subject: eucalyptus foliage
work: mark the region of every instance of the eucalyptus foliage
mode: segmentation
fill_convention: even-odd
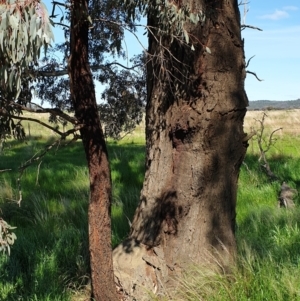
[[[100,95],[101,97],[98,107],[107,137],[118,139],[122,137],[124,133],[131,131],[142,119],[146,98],[145,58],[138,57],[130,59],[123,42],[126,31],[135,32],[136,25],[128,14],[127,8],[123,1],[117,0],[89,1],[89,15],[87,19],[91,23],[89,34],[89,60],[94,80],[100,82],[104,89]],[[66,70],[70,53],[69,44],[69,13],[67,9],[62,15],[60,9],[56,8],[52,11],[55,16],[53,20],[59,26],[63,26],[64,33],[66,38],[65,42],[58,44],[47,52],[47,57],[42,58],[42,66],[35,68],[37,77],[35,85],[36,96],[44,102],[50,103],[54,107],[58,108],[62,110],[73,111],[69,88],[69,80]],[[129,65],[123,66],[119,62],[128,58]],[[51,121],[57,122],[56,117],[51,117]]]
[[[1,143],[9,136],[16,138],[24,138],[24,131],[21,123],[14,120],[13,116],[20,113],[20,109],[11,105],[11,102],[20,97],[31,98],[30,88],[28,90],[28,78],[25,74],[34,64],[38,64],[41,48],[44,47],[46,52],[47,47],[54,39],[51,22],[46,7],[42,2],[35,0],[11,0],[0,2],[0,111],[0,137]],[[7,224],[4,220],[0,219],[0,250],[10,253],[10,247],[14,242],[16,238],[15,234],[11,232],[14,228]]]
[[[125,6],[127,7],[128,13],[131,18],[135,19],[137,12],[147,15],[150,18],[155,18],[157,26],[155,28],[148,25],[148,31],[155,34],[158,37],[162,37],[167,38],[172,42],[174,38],[183,41],[187,44],[191,43],[191,47],[194,51],[194,46],[188,33],[187,26],[191,23],[196,24],[200,22],[203,25],[206,19],[207,12],[203,11],[202,7],[194,3],[193,5],[182,4],[182,1],[154,0],[125,0]]]
[[[51,24],[46,7],[42,2],[35,0],[24,0],[22,1],[11,0],[0,3],[0,16],[1,20],[0,27],[0,58],[1,62],[0,69],[0,75],[1,85],[8,85],[11,92],[16,85],[17,97],[21,90],[21,80],[22,72],[28,68],[32,64],[37,64],[40,54],[40,49],[44,46],[46,51],[48,45],[54,40]]]
[[[101,118],[104,124],[104,130],[106,137],[110,137],[116,140],[121,138],[128,133],[134,130],[137,124],[139,124],[143,119],[147,93],[145,85],[146,81],[146,72],[145,67],[146,55],[140,55],[135,57],[130,61],[137,66],[135,72],[127,70],[112,70],[109,77],[109,84],[102,94],[103,102],[99,104],[99,110],[101,114]]]

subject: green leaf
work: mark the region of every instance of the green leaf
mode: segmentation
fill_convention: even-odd
[[[195,25],[199,20],[199,16],[197,14],[191,13],[190,13],[189,17],[192,23],[193,22]]]
[[[9,83],[10,90],[12,90],[14,75],[14,70],[12,69],[9,76],[9,81],[8,79]]]
[[[35,39],[36,35],[36,15],[34,15],[31,17],[30,26],[30,39],[31,41]]]
[[[7,26],[7,19],[6,15],[7,17],[7,12],[3,12],[1,16],[1,28],[2,30],[6,30]]]
[[[21,90],[22,85],[21,82],[22,70],[27,69],[29,64],[34,61],[35,63],[39,58],[41,47],[46,46],[51,42],[54,41],[54,38],[48,13],[46,7],[42,2],[30,1],[8,0],[0,4],[0,48],[1,64],[0,69],[1,73],[0,80],[0,84],[7,83],[10,89],[16,88],[17,92],[17,98]],[[46,51],[48,47],[44,47]],[[16,4],[19,7],[16,9]]]
[[[2,52],[4,47],[3,46],[4,32],[2,31],[0,31],[0,44]]]
[[[39,28],[37,32],[36,31],[36,35],[40,38],[42,38],[42,28]]]
[[[27,10],[25,8],[24,13],[25,19],[26,25],[25,23],[26,27],[29,27],[29,19]]]
[[[210,54],[211,54],[211,52],[210,48],[206,46],[205,51]]]
[[[183,31],[184,35],[187,45],[189,42],[189,37],[188,33],[184,28]]]
[[[9,24],[11,25],[12,29],[16,29],[17,30],[19,26],[19,20],[16,16],[12,15],[10,15],[9,18]]]
[[[26,24],[23,24],[23,31],[24,35],[23,46],[25,46],[25,48],[28,44],[28,34]]]

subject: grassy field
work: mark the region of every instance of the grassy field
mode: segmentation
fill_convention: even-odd
[[[41,161],[28,168],[21,179],[22,199],[20,208],[16,202],[19,198],[17,181],[18,175],[17,168],[25,161],[54,141],[54,133],[37,125],[24,123],[25,127],[30,133],[25,141],[7,141],[0,155],[0,170],[12,167],[13,171],[0,173],[0,215],[12,225],[17,226],[16,232],[17,240],[12,248],[10,256],[0,255],[0,300],[19,300],[52,301],[82,300],[88,283],[89,265],[87,238],[87,221],[88,181],[85,159],[80,141],[67,146],[54,147]],[[241,169],[238,194],[237,217],[238,266],[229,278],[201,269],[193,268],[179,280],[179,285],[173,300],[300,300],[300,222],[299,197],[295,199],[296,207],[292,210],[279,209],[276,202],[281,182],[270,182],[261,170],[258,160],[259,156],[256,139],[250,141],[245,163]],[[141,125],[133,135],[129,135],[120,143],[108,142],[113,184],[112,229],[112,242],[115,247],[128,233],[130,222],[137,204],[144,174],[144,129]],[[270,165],[275,174],[294,188],[300,187],[300,136],[300,111],[269,111],[266,121],[266,135],[280,127],[284,129],[275,133],[277,140],[267,155]],[[258,123],[255,119],[261,119],[261,112],[254,111],[247,114],[245,128],[248,133],[258,128]]]

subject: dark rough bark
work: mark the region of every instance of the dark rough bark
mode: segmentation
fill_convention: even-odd
[[[244,158],[247,146],[243,129],[243,121],[248,102],[244,87],[245,71],[244,50],[240,30],[240,18],[237,1],[184,0],[179,2],[196,10],[202,8],[206,15],[206,20],[203,26],[190,24],[186,27],[195,46],[195,51],[181,45],[177,41],[169,42],[167,38],[162,42],[170,51],[163,52],[168,62],[163,64],[155,55],[162,51],[155,38],[149,36],[149,50],[154,63],[148,65],[148,99],[146,115],[146,127],[147,149],[146,173],[140,202],[133,220],[130,238],[114,250],[115,275],[128,294],[138,296],[137,300],[147,300],[147,290],[157,293],[162,291],[173,283],[169,280],[191,264],[207,265],[217,261],[225,267],[231,264],[236,252],[235,225],[237,185],[240,166]],[[149,20],[150,26],[156,26],[155,18],[150,16]],[[206,45],[211,50],[211,54],[205,52]],[[145,288],[139,290],[140,285]]]
[[[111,198],[111,182],[109,165],[107,151],[104,137],[101,126],[96,102],[95,91],[91,72],[88,60],[88,38],[87,1],[82,0],[72,2],[71,17],[71,45],[69,63],[69,70],[71,94],[76,117],[80,123],[85,125],[81,130],[81,134],[89,170],[90,190],[90,195],[88,215],[89,227],[89,243],[92,287],[93,299],[99,301],[114,301],[118,300],[114,281],[112,259],[111,236],[111,220],[110,216]]]

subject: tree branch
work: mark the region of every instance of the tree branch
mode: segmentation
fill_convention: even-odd
[[[269,151],[270,148],[272,144],[276,142],[277,139],[274,139],[273,137],[274,133],[278,131],[284,129],[281,127],[279,128],[278,128],[272,131],[272,132],[269,137],[269,139],[266,150],[265,151],[265,152]]]
[[[41,114],[44,113],[48,113],[58,116],[71,123],[72,124],[78,124],[78,120],[74,117],[72,117],[57,108],[44,108],[36,104],[33,104],[38,107],[40,108],[38,109],[32,109],[22,105],[15,103],[11,102],[10,105],[15,106],[25,111],[33,113],[37,113]]]
[[[69,30],[70,26],[67,25],[59,22],[53,22],[54,25],[56,25],[68,28]],[[52,17],[52,16],[51,15],[51,17]]]
[[[0,169],[0,173],[10,171],[12,171],[12,169],[2,169],[1,171]]]
[[[2,109],[0,109],[0,115],[10,117],[14,119],[25,121],[31,121],[37,123],[38,123],[49,129],[53,131],[59,135],[62,136],[64,133],[49,125],[41,121],[34,118],[27,117],[23,117],[9,114],[7,113]]]
[[[142,66],[142,64],[138,64],[130,67],[124,66],[124,65],[117,62],[113,62],[105,65],[103,65],[103,69],[110,66],[114,65],[118,65],[123,68],[128,70],[132,70],[138,67]],[[91,68],[93,71],[93,66]]]
[[[26,75],[30,75],[34,77],[42,76],[47,77],[58,77],[68,75],[68,70],[66,69],[62,69],[60,70],[49,71],[45,71],[35,70],[36,71],[31,70],[27,70],[25,73]],[[94,65],[90,67],[92,71],[103,70],[113,65],[117,65],[125,69],[129,70],[133,70],[136,68],[141,66],[141,64],[133,65],[135,66],[128,67],[118,62],[112,62],[107,64],[101,65]]]
[[[52,12],[50,18],[54,18],[58,15],[54,15],[56,5],[57,6],[62,6],[66,8],[70,8],[70,5],[65,3],[56,1],[52,1],[53,8],[52,6]]]
[[[15,202],[20,206],[22,199],[21,179],[26,168],[30,166],[34,163],[40,160],[56,145],[60,145],[61,141],[65,139],[69,135],[73,134],[81,128],[77,126],[72,129],[62,134],[60,138],[56,140],[51,144],[46,147],[39,155],[36,154],[32,156],[32,157],[19,167],[19,175],[17,180],[17,184],[19,193],[19,200]],[[41,163],[40,163],[38,167],[39,170],[39,167]],[[74,138],[77,139],[77,136]]]
[[[257,74],[251,71],[246,70],[248,71],[245,72],[253,75],[254,75],[258,81],[262,81],[264,80],[257,77],[259,76],[255,75]]]
[[[246,64],[245,68],[247,68],[248,67],[251,60],[251,59],[255,57],[255,55],[253,55],[253,56],[249,58]]]
[[[260,162],[262,159],[264,163],[265,164],[261,164],[261,166],[270,180],[278,180],[279,178],[273,173],[269,164],[266,157],[266,153],[270,150],[270,147],[274,145],[276,141],[277,140],[273,138],[274,133],[283,128],[280,128],[273,130],[271,134],[269,135],[268,139],[265,139],[264,135],[265,125],[265,118],[268,117],[266,113],[264,111],[261,120],[253,118],[260,124],[260,129],[256,131],[257,140],[260,153],[260,156],[258,160]]]
[[[28,167],[35,162],[40,160],[44,155],[56,145],[59,145],[61,142],[63,140],[68,136],[75,133],[77,131],[82,127],[77,126],[72,129],[71,129],[64,133],[62,135],[59,139],[56,140],[51,144],[46,147],[43,152],[42,152],[38,155],[33,155],[32,157],[19,167],[19,170],[23,170]]]
[[[243,30],[247,28],[256,29],[254,30],[264,31],[262,29],[254,26],[248,25],[243,24],[242,26],[241,24],[241,30]]]

